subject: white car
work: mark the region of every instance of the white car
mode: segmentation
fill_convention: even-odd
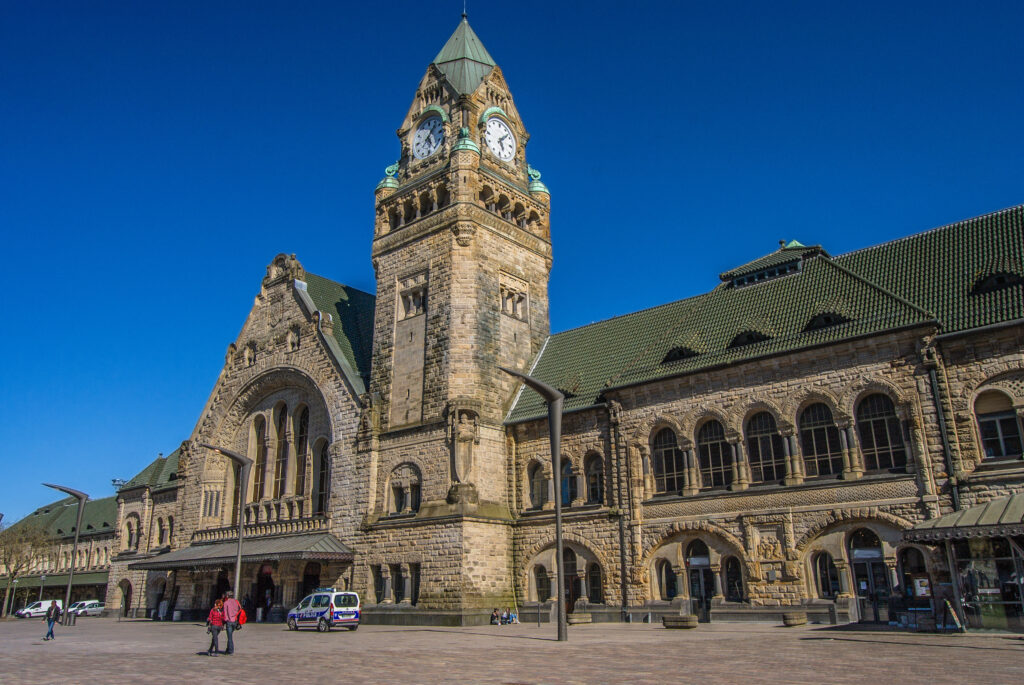
[[[335,627],[346,627],[350,630],[357,630],[361,614],[359,596],[353,592],[340,592],[330,588],[323,588],[306,597],[288,614],[287,625],[290,630],[297,630],[301,627],[314,627],[321,632],[326,632]]]
[[[69,609],[69,613],[79,616],[97,616],[101,615],[104,609],[104,604],[96,600],[85,600],[87,601],[78,602],[72,605]]]
[[[20,618],[39,618],[45,616],[52,602],[56,601],[58,607],[63,607],[63,600],[44,600],[37,601],[15,612],[15,615]]]

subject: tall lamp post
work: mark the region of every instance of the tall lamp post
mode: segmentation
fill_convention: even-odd
[[[505,367],[498,367],[503,371],[519,379],[541,396],[547,405],[555,497],[555,523],[557,582],[557,624],[557,641],[567,641],[567,620],[566,615],[562,532],[560,446],[562,409],[564,400],[564,394],[552,387],[530,376]]]
[[[233,589],[236,599],[240,594],[240,582],[242,558],[242,546],[244,531],[244,508],[249,476],[253,460],[234,451],[224,448],[202,443],[201,446],[223,455],[239,466],[239,481],[237,509],[238,529],[238,538],[235,575]]]
[[[43,586],[47,577],[43,573],[40,577],[40,585],[39,590],[38,601],[42,602],[42,598]]]
[[[68,625],[70,617],[67,612],[70,605],[70,599],[74,573],[77,562],[77,549],[84,510],[85,503],[88,499],[88,495],[80,491],[63,486],[47,483],[43,483],[44,486],[58,490],[76,498],[78,507],[72,555],[64,603],[62,625]]]

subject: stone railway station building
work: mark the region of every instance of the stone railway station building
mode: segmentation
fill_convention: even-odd
[[[554,500],[564,503],[568,609],[597,620],[683,611],[718,620],[777,620],[785,608],[802,607],[821,620],[894,620],[898,612],[961,601],[972,618],[1020,625],[1024,501],[1021,437],[1024,412],[1024,207],[1015,207],[842,255],[794,240],[722,275],[718,286],[704,294],[553,335],[549,333],[550,193],[526,159],[527,132],[501,71],[464,18],[424,75],[398,132],[401,156],[376,187],[371,257],[377,280],[375,296],[307,272],[293,254],[275,257],[189,438],[118,490],[115,553],[110,558],[108,604],[135,610],[201,611],[229,585],[240,500],[247,539],[240,594],[276,620],[312,588],[327,584],[360,592],[368,623],[485,623],[492,607],[519,606],[521,617],[547,616],[555,599]],[[545,407],[499,369],[501,365],[529,372],[566,393],[560,492],[554,492]],[[254,475],[245,493],[229,460],[202,445],[224,446],[254,459]],[[1000,506],[995,524],[972,513]]]

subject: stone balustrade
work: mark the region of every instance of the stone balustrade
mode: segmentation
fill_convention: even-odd
[[[307,533],[328,530],[328,521],[325,517],[305,518],[264,522],[248,525],[244,527],[246,537]],[[192,542],[216,542],[237,539],[237,526],[223,527],[196,531],[193,535]]]

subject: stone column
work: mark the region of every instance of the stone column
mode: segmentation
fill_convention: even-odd
[[[840,428],[840,438],[843,449],[844,471],[843,476],[844,479],[856,479],[861,477],[864,473],[864,468],[854,435],[853,426],[847,425]],[[847,463],[849,466],[849,471],[845,470]]]
[[[546,480],[547,488],[547,496],[542,508],[544,510],[553,510],[555,507],[555,498],[553,475]],[[559,492],[558,494],[559,498],[561,495]]]
[[[548,574],[549,584],[549,593],[550,597],[546,601],[557,603],[558,582],[557,572]]]
[[[584,598],[589,602],[589,575],[587,571],[583,571],[583,572],[579,574],[581,586],[580,591],[580,596]]]
[[[410,569],[408,563],[403,563],[401,566],[403,585],[402,599],[400,603],[406,605],[411,605],[412,579]]]
[[[689,594],[688,590],[689,586],[687,579],[687,574],[684,566],[673,566],[672,569],[675,572],[677,588],[676,597],[683,598],[688,598]]]
[[[799,484],[803,482],[805,477],[803,462],[802,452],[799,441],[793,433],[783,436],[784,442],[784,447],[788,448],[791,467],[790,476],[791,482],[786,484]]]
[[[713,600],[724,600],[723,584],[722,579],[722,568],[720,564],[718,565],[712,565],[711,569],[714,581],[714,593]]]
[[[585,502],[585,485],[584,474],[581,472],[571,476],[576,479],[577,485],[577,496],[570,502],[570,506],[576,507],[577,506],[582,506]]]
[[[701,489],[701,480],[699,468],[697,462],[697,456],[695,450],[689,449],[684,452],[684,457],[686,464],[687,488],[684,493],[688,495],[696,494]]]
[[[382,581],[384,585],[383,590],[383,597],[380,603],[383,604],[393,604],[392,580],[389,567],[382,564],[381,569]]]
[[[885,557],[884,561],[890,576],[890,592],[896,592],[897,588],[901,587],[899,576],[897,572],[897,562],[896,558]]]
[[[407,514],[411,512],[411,487],[407,484],[402,484],[401,488],[403,495],[403,506],[400,513]]]
[[[851,587],[851,580],[850,576],[851,570],[850,566],[846,561],[840,560],[834,560],[835,565],[840,584],[840,592],[837,598],[852,598]]]
[[[746,459],[741,440],[737,438],[729,442],[732,455],[733,477],[733,482],[729,489],[736,491],[745,490],[749,485],[749,478],[746,467]]]

